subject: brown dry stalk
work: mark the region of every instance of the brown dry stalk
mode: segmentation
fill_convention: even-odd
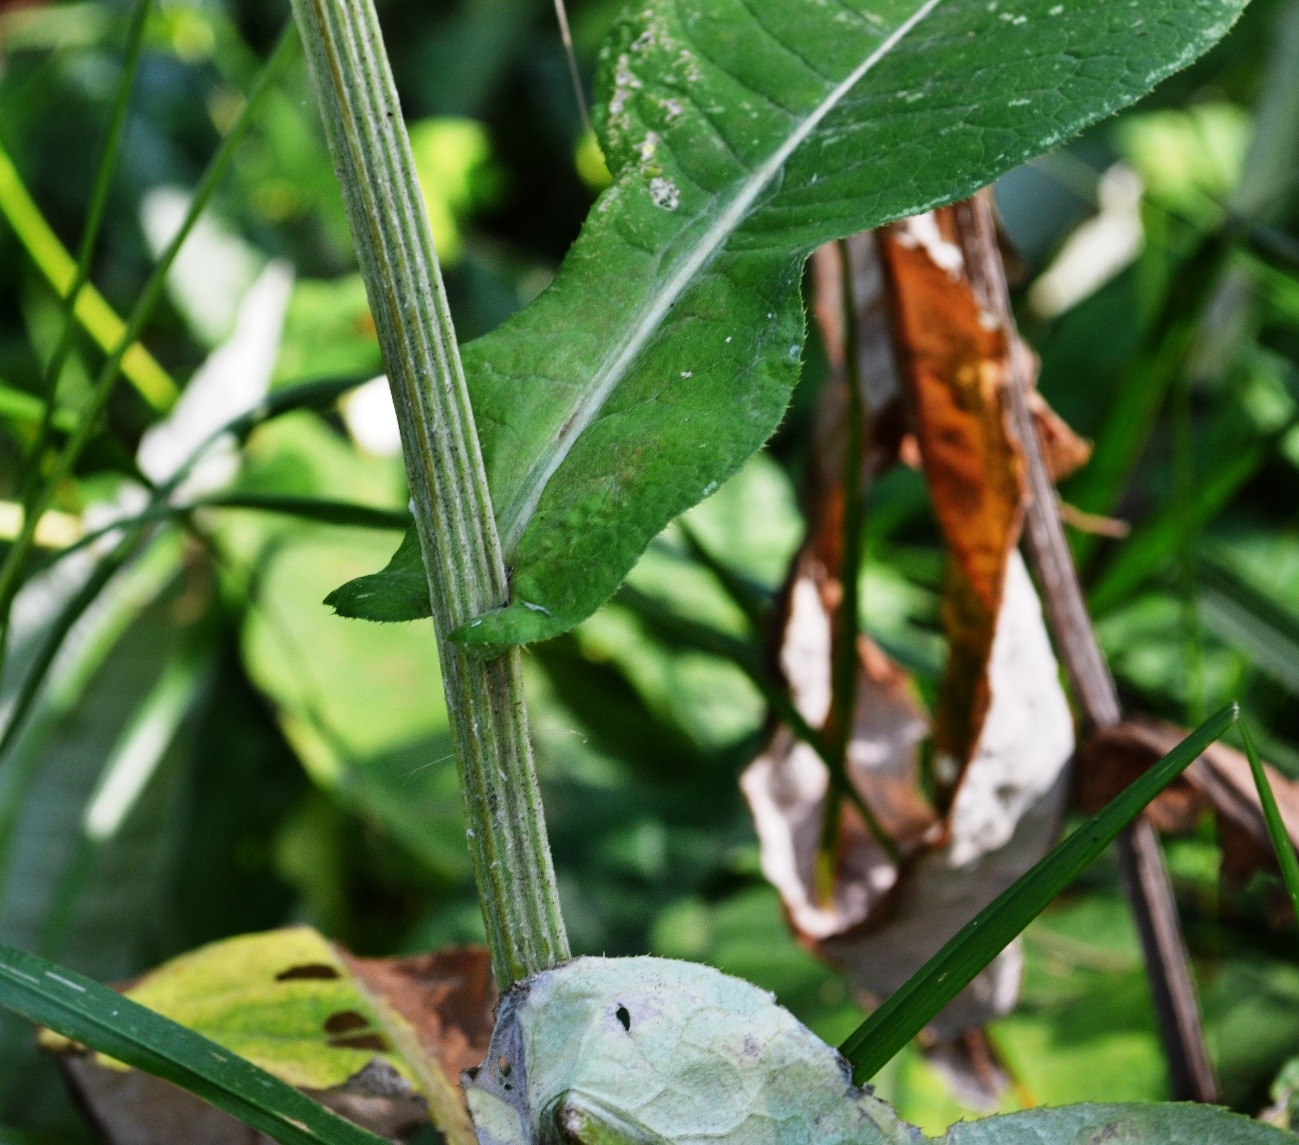
[[[990,192],[986,191],[956,206],[960,245],[970,274],[988,311],[1001,323],[1011,341],[1010,422],[1024,453],[1030,492],[1025,521],[1024,546],[1039,583],[1056,646],[1087,724],[1099,729],[1120,724],[1122,712],[1115,683],[1097,641],[1065,535],[1059,505],[1030,405],[1037,362],[1016,331],[996,230]],[[1186,946],[1181,931],[1168,872],[1153,824],[1144,815],[1119,837],[1118,850],[1123,882],[1139,931],[1169,1069],[1173,1099],[1215,1103],[1218,1099],[1218,1085],[1204,1037]]]

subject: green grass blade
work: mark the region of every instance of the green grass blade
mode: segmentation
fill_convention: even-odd
[[[853,1079],[860,1083],[872,1077],[953,998],[1116,838],[1125,826],[1238,718],[1238,706],[1233,703],[1221,710],[1065,840],[963,928],[904,985],[871,1015],[839,1048],[853,1066]]]
[[[1263,441],[1256,444],[1243,444],[1237,449],[1229,451],[1225,460],[1201,480],[1194,502],[1188,506],[1174,505],[1140,527],[1134,535],[1119,548],[1088,593],[1088,602],[1093,615],[1100,616],[1126,603],[1177,554],[1178,536],[1183,529],[1202,530],[1220,514],[1244,485],[1254,476],[1273,452],[1273,441]]]
[[[5,147],[0,142],[0,212],[37,268],[60,298],[68,296],[76,274],[75,262],[46,220],[27,189]],[[170,376],[144,346],[136,340],[123,355],[122,369],[129,381],[149,404],[158,409],[166,408],[174,401],[179,389]],[[120,341],[127,326],[94,285],[87,284],[81,291],[74,310],[78,321],[103,352],[110,352]]]
[[[403,509],[391,509],[325,498],[255,493],[233,493],[208,497],[177,509],[182,512],[208,508],[217,509],[242,509],[294,517],[302,520],[345,527],[385,530],[404,530],[410,527],[412,520],[410,513]]]
[[[1256,667],[1295,695],[1299,695],[1299,612],[1286,596],[1241,575],[1227,560],[1227,550],[1218,545],[1201,551],[1199,558],[1201,597],[1206,623],[1215,634],[1247,655]]]
[[[140,63],[145,26],[154,0],[137,0],[128,28],[121,75],[114,99],[92,189],[74,276],[64,299],[62,331],[55,350],[48,363],[44,376],[45,409],[36,438],[29,452],[30,468],[23,498],[25,505],[38,491],[41,461],[54,427],[58,384],[74,341],[77,323],[76,313],[79,297],[90,276],[91,262],[104,218],[110,188],[123,136],[131,94]]]
[[[386,1145],[383,1139],[344,1120],[285,1083],[207,1039],[93,981],[27,953],[0,944],[0,1004],[75,1041],[184,1088],[285,1145]]]
[[[40,694],[48,673],[71,630],[116,574],[136,555],[145,526],[141,524],[129,529],[108,554],[99,561],[83,585],[64,607],[44,635],[18,690],[0,737],[0,761],[4,761],[17,739]],[[0,852],[3,851],[3,831],[0,831]]]
[[[38,520],[52,502],[59,487],[72,472],[77,459],[98,428],[99,420],[108,404],[123,363],[123,357],[138,338],[162,296],[169,271],[193,227],[217,190],[234,158],[237,149],[296,44],[291,25],[286,28],[237,117],[212,158],[195,191],[184,220],[154,268],[119,339],[97,377],[91,399],[82,414],[78,426],[58,456],[42,487],[32,498],[23,527],[0,569],[0,632],[7,631],[9,612]]]
[[[1259,755],[1247,726],[1241,719],[1238,724],[1246,756],[1257,788],[1269,835],[1277,857],[1283,881],[1292,903],[1297,918],[1299,918],[1299,865],[1294,846],[1282,817]]]

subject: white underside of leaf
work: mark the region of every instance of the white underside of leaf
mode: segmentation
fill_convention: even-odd
[[[1004,593],[989,663],[991,702],[978,742],[950,812],[948,845],[923,856],[907,873],[892,902],[893,910],[883,925],[828,940],[825,946],[859,988],[881,997],[892,993],[971,918],[1046,854],[1055,840],[1067,790],[1066,767],[1074,751],[1073,723],[1035,590],[1019,553],[1013,552],[1008,563]],[[975,1028],[1011,1010],[1017,998],[1023,956],[1016,944],[1005,951],[935,1019],[931,1027],[942,1038]]]
[[[662,324],[671,309],[748,216],[760,195],[768,188],[788,160],[847,94],[944,0],[926,0],[890,34],[798,124],[765,161],[738,184],[729,200],[724,201],[716,218],[668,274],[662,286],[649,299],[635,322],[596,370],[575,408],[530,470],[517,497],[510,504],[498,507],[500,532],[507,556],[514,551],[548,484],[586,428],[591,424]]]
[[[1019,552],[1011,553],[988,669],[992,699],[975,751],[957,791],[952,812],[948,862],[954,868],[964,867],[1009,843],[1021,819],[1053,790],[1074,750],[1073,720],[1059,678],[1059,669],[1046,632],[1039,601]]]

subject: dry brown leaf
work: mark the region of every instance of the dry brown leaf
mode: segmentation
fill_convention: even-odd
[[[491,1035],[497,994],[488,953],[482,947],[467,947],[402,958],[358,958],[343,953],[344,960],[373,999],[384,1004],[403,1018],[413,1030],[423,1054],[434,1059],[447,1077],[458,1080],[462,1071],[481,1062]]]
[[[994,616],[999,604],[1007,555],[1018,539],[1025,504],[1024,462],[1009,427],[1002,395],[1006,384],[1008,349],[1006,332],[980,305],[965,271],[965,261],[956,240],[954,212],[950,208],[898,222],[882,232],[881,253],[888,275],[897,356],[913,413],[914,426],[935,510],[955,564],[960,568],[975,599]]]
[[[1241,881],[1259,869],[1276,870],[1276,860],[1249,765],[1244,755],[1225,744],[1215,742],[1146,809],[1158,829],[1170,833],[1189,833],[1209,812],[1216,816],[1223,857],[1222,875],[1229,880]],[[1074,796],[1081,810],[1095,812],[1126,788],[1136,778],[1186,738],[1187,732],[1174,726],[1144,717],[1134,717],[1119,725],[1094,731],[1080,750]],[[1299,848],[1299,785],[1265,763],[1265,772],[1292,842]]]
[[[880,251],[887,274],[896,357],[914,417],[917,444],[936,513],[951,555],[943,614],[950,652],[935,719],[938,803],[945,808],[970,758],[991,702],[986,672],[1011,553],[1019,541],[1027,493],[1025,460],[1010,424],[1006,390],[1011,378],[1011,352],[1036,360],[998,309],[984,266],[1001,254],[983,249],[963,203],[894,224],[881,232]],[[1091,449],[1034,392],[1029,399],[1054,477],[1066,476],[1086,461]]]
[[[741,781],[761,838],[763,871],[779,890],[794,929],[809,948],[841,966],[859,991],[881,999],[897,988],[962,925],[1047,851],[1059,826],[1073,741],[1072,721],[1035,592],[1016,547],[1023,514],[1023,467],[1001,403],[1007,372],[1007,339],[980,306],[955,237],[955,220],[942,212],[890,228],[868,252],[882,257],[895,317],[891,332],[877,322],[873,336],[897,347],[873,360],[886,362],[908,391],[925,470],[953,556],[948,622],[951,658],[943,695],[949,747],[945,813],[940,816],[921,793],[916,759],[925,723],[903,672],[864,642],[849,752],[851,781],[901,853],[900,869],[849,806],[843,809],[831,895],[827,899],[816,868],[830,774],[815,751],[782,726]],[[775,638],[777,664],[798,710],[814,729],[827,730],[834,709],[831,667],[842,587],[838,581],[843,508],[842,421],[847,408],[843,310],[844,252],[841,246],[818,251],[814,274],[818,316],[839,397],[819,409],[823,442],[806,485],[809,535],[790,572]],[[933,1022],[932,1033],[950,1042],[1009,1009],[1017,997],[1022,959],[1017,945],[1005,952]],[[1062,469],[1081,449],[1067,432],[1059,434]],[[969,1064],[969,1055],[952,1052],[943,1061]],[[964,1079],[983,1088],[994,1073]]]
[[[273,1139],[246,1126],[192,1094],[148,1074],[105,1067],[88,1054],[63,1055],[60,1066],[100,1138],[109,1145],[213,1145],[274,1145]],[[322,1104],[364,1128],[390,1139],[406,1136],[429,1124],[426,1104],[395,1071],[375,1068],[377,1061],[342,1086],[323,1092],[307,1091]]]
[[[816,893],[816,860],[830,775],[817,753],[784,727],[779,727],[764,752],[745,770],[740,784],[751,809],[760,840],[763,873],[779,891],[795,932],[812,947],[867,920],[897,881],[898,869],[849,804],[843,805],[832,898],[824,903]],[[915,853],[937,824],[937,818],[919,791],[917,751],[928,727],[904,674],[868,641],[862,641],[856,721],[848,758],[849,778],[904,857]],[[797,659],[812,667],[812,655],[828,626],[808,595],[796,593],[791,615],[786,666],[797,671],[802,684],[795,688],[795,700],[803,714],[828,711],[828,659],[823,690],[820,664],[804,675]]]
[[[1071,428],[1048,404],[1038,391],[1034,390],[1029,395],[1029,404],[1049,474],[1054,482],[1060,482],[1084,466],[1090,458],[1092,451],[1091,443],[1078,435]]]
[[[1058,667],[1046,636],[1037,598],[1018,553],[1012,556],[988,671],[994,699],[946,820],[946,836],[941,845],[924,851],[908,865],[875,919],[824,943],[828,954],[845,967],[857,987],[881,999],[897,989],[962,926],[1048,851],[1058,830],[1067,787],[1066,765],[1073,752],[1073,721],[1058,681]],[[1011,1010],[1017,998],[1023,959],[1017,944],[1005,950],[931,1025],[940,1038],[952,1038]]]

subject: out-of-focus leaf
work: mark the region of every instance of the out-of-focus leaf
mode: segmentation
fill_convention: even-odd
[[[463,241],[460,228],[461,221],[476,207],[489,207],[500,188],[501,174],[493,162],[490,139],[483,125],[472,119],[442,118],[417,121],[409,125],[411,146],[439,260],[445,265],[453,265],[460,259]]]
[[[1209,524],[1256,473],[1267,459],[1269,448],[1253,443],[1232,451],[1198,482],[1193,503],[1190,507],[1175,506],[1143,525],[1115,554],[1088,593],[1088,602],[1095,615],[1100,615],[1127,601],[1160,569],[1176,559],[1178,541],[1188,527],[1197,531]]]
[[[53,955],[76,970],[108,978],[134,973],[168,937],[166,894],[180,860],[178,813],[189,771],[188,714],[207,688],[211,648],[205,615],[211,589],[199,578],[186,587],[179,579],[181,548],[175,536],[160,539],[132,566],[114,578],[72,630],[27,725],[6,758],[0,790],[0,940]],[[35,1057],[26,1029],[9,1014],[0,1016],[0,1112],[29,1128],[53,1130],[68,1113],[67,1102],[50,1065]],[[72,560],[30,581],[18,598],[17,624],[39,645],[47,623],[63,609],[69,590],[78,591],[88,562]],[[175,610],[188,586],[193,612]],[[26,668],[22,639],[12,666]],[[160,707],[149,702],[168,690],[172,698]]]
[[[475,950],[403,961],[351,959],[307,927],[231,938],[175,959],[144,976],[124,992],[128,998],[196,1032],[313,1096],[351,1121],[389,1137],[408,1133],[431,1119],[453,1145],[475,1145],[455,1078],[485,1048],[494,993],[483,951]],[[62,1054],[76,1086],[101,1123],[116,1127],[114,1138],[137,1140],[142,1132],[161,1143],[187,1110],[196,1115],[200,1105],[189,1095],[172,1094],[155,1079],[141,1075],[122,1077],[120,1065],[105,1057],[85,1055],[65,1039],[46,1034],[45,1047]],[[237,1142],[238,1126],[209,1113],[211,1141]]]
[[[199,341],[212,346],[228,338],[234,326],[241,301],[264,268],[265,256],[210,208],[199,217],[167,277],[167,294]],[[140,224],[155,259],[162,255],[190,208],[190,194],[175,185],[150,188],[140,204]],[[271,319],[278,325],[278,314]]]
[[[274,384],[278,386],[321,378],[344,376],[369,377],[380,373],[383,368],[376,331],[366,298],[364,284],[359,274],[334,280],[299,280],[295,284],[286,317],[284,335],[274,373]]]
[[[1294,695],[1299,695],[1299,612],[1279,593],[1268,591],[1236,572],[1223,560],[1213,554],[1203,554],[1197,567],[1201,589],[1200,602],[1206,626],[1247,654],[1259,669],[1283,685]]]
[[[240,465],[230,440],[213,439],[224,426],[257,410],[267,394],[281,339],[293,278],[291,269],[283,261],[269,264],[240,298],[230,334],[197,371],[167,417],[151,427],[142,438],[136,458],[142,472],[158,485],[184,474],[182,488],[189,496],[211,492],[229,483]]]
[[[1272,1105],[1263,1115],[1263,1119],[1283,1129],[1292,1129],[1299,1124],[1299,1059],[1294,1059],[1286,1064],[1277,1076],[1271,1090]]]
[[[361,573],[384,555],[389,540],[375,531],[327,527],[265,514],[228,510],[215,522],[215,534],[237,568],[253,574],[246,585],[231,576],[229,589],[250,593],[251,603],[242,620],[242,648],[250,677],[272,702],[282,730],[315,781],[399,843],[429,871],[458,882],[467,872],[462,812],[451,756],[435,641],[425,625],[372,625],[338,619],[320,602],[331,588]],[[390,506],[403,500],[399,460],[364,455],[316,416],[301,411],[259,428],[250,440],[237,495],[340,498],[362,505]]]
[[[1116,136],[1121,151],[1139,175],[1148,195],[1158,204],[1180,216],[1206,222],[1216,222],[1223,202],[1229,198],[1240,177],[1251,135],[1248,113],[1237,105],[1220,102],[1204,102],[1185,109],[1164,109],[1127,116],[1117,127]]]

